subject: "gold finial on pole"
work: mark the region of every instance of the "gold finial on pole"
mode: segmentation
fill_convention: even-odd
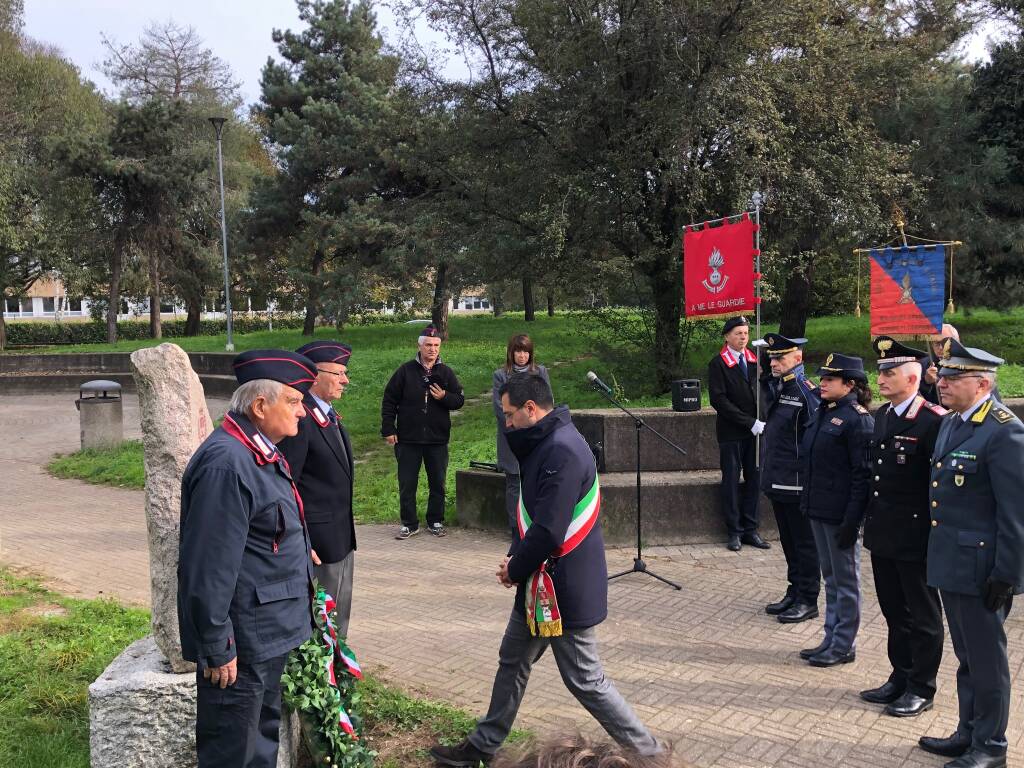
[[[908,244],[905,232],[906,221],[906,217],[899,205],[894,203],[893,205],[892,220],[893,223],[899,231],[901,241],[904,247],[908,247]]]
[[[955,313],[955,308],[953,300],[953,261],[954,251],[956,243],[954,242],[949,245],[950,250],[949,281],[949,299],[946,308],[946,313],[951,314]]]

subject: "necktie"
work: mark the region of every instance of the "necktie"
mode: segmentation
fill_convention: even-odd
[[[339,422],[339,417],[333,406],[330,406],[328,412],[328,418],[333,426],[337,426]]]
[[[743,353],[741,353],[738,358],[739,367],[745,377],[748,372],[747,362]]]

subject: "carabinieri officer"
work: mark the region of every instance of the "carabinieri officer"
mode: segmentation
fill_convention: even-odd
[[[312,631],[310,542],[305,528],[302,503],[276,442],[295,434],[304,411],[301,401],[316,377],[315,365],[305,357],[282,350],[255,350],[238,355],[232,364],[239,384],[222,424],[200,446],[188,464],[182,482],[177,603],[183,658],[197,663],[197,698],[196,743],[199,768],[239,768],[276,765],[281,707],[280,679],[288,653],[310,638]]]
[[[810,524],[798,507],[803,486],[799,446],[805,430],[820,402],[818,389],[804,374],[802,346],[808,342],[805,338],[790,339],[774,332],[764,336],[766,353],[770,361],[769,374],[761,379],[761,395],[765,400],[760,479],[761,489],[771,502],[787,564],[788,588],[782,599],[766,606],[765,611],[783,623],[797,623],[818,617],[817,599],[820,587],[819,563]]]
[[[1024,472],[1024,426],[1012,412],[993,397],[997,367],[1005,361],[982,350],[964,346],[952,339],[945,339],[938,371],[938,388],[944,406],[955,412],[946,417],[939,432],[931,472],[931,530],[928,549],[928,584],[939,589],[959,667],[957,674],[959,721],[956,731],[947,738],[922,737],[919,744],[925,751],[958,758],[946,764],[946,768],[1005,768],[1011,680],[1008,664],[1004,625],[1014,594],[1021,593],[1024,582],[1024,512],[1020,500],[1020,485]]]
[[[317,340],[301,347],[296,351],[316,364],[317,377],[303,401],[306,417],[300,421],[297,435],[280,441],[279,448],[287,460],[303,502],[307,525],[314,553],[314,574],[318,581],[336,601],[337,629],[342,637],[347,637],[351,609],[356,538],[352,508],[354,467],[350,439],[332,403],[340,397],[349,381],[347,365],[352,351],[350,346],[337,341]]]
[[[878,602],[888,627],[888,655],[892,670],[887,681],[879,687],[860,692],[862,700],[885,705],[886,714],[901,717],[916,716],[932,708],[943,645],[942,611],[938,591],[927,585],[926,560],[930,527],[929,502],[929,479],[932,456],[945,409],[928,401],[919,391],[926,353],[881,335],[872,342],[877,355],[879,393],[888,401],[876,412],[869,464],[873,481],[864,525],[864,547],[869,548]]]

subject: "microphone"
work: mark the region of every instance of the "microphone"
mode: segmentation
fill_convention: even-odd
[[[602,391],[608,395],[613,395],[613,390],[607,385],[592,371],[588,371],[586,375],[587,380],[591,383],[594,388]]]

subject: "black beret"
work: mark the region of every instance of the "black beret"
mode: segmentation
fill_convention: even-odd
[[[305,356],[290,351],[275,349],[247,350],[234,358],[232,365],[237,380],[240,385],[257,379],[266,379],[280,382],[305,394],[316,379],[316,365]]]
[[[746,318],[742,316],[739,316],[728,319],[725,323],[723,328],[722,335],[726,335],[734,329],[741,326],[749,326],[749,323]]]
[[[297,354],[304,356],[315,363],[335,363],[343,365],[347,365],[352,352],[352,347],[339,341],[325,340],[319,340],[308,343],[296,350]]]

